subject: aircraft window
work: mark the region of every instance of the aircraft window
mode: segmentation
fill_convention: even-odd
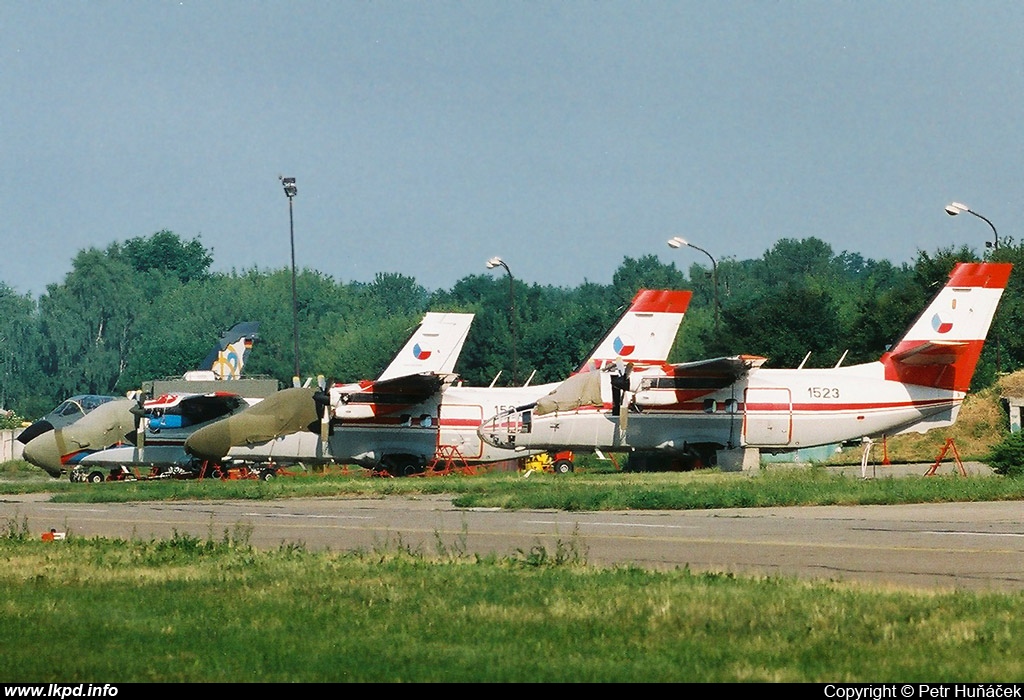
[[[738,401],[735,399],[727,399],[724,403],[724,409],[726,413],[733,414],[738,411]]]
[[[531,433],[532,429],[532,410],[527,410],[522,412],[521,416],[522,420],[521,432],[526,433]]]
[[[713,399],[705,399],[703,403],[705,413],[715,413],[717,410],[717,402]]]
[[[77,403],[70,401],[64,401],[58,409],[59,415],[64,416],[68,416],[73,415],[82,411]]]

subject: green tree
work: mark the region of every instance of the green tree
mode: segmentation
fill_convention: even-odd
[[[13,409],[22,416],[35,415],[43,410],[48,401],[39,402],[36,398],[41,392],[44,382],[40,359],[42,348],[36,315],[36,303],[28,296],[19,296],[6,284],[0,283],[0,409]]]
[[[171,231],[161,230],[148,237],[136,237],[119,244],[115,243],[108,248],[108,254],[111,258],[121,260],[139,272],[157,271],[168,274],[183,283],[207,278],[213,259],[211,250],[207,250],[197,238],[186,242]]]

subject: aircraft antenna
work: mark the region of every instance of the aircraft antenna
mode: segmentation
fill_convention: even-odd
[[[834,367],[835,368],[839,368],[847,356],[847,355],[849,351],[848,349],[844,351],[844,352]]]
[[[810,350],[805,356],[801,362],[797,369],[803,369],[805,365],[811,354]]]

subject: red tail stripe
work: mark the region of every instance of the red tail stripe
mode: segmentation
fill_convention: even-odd
[[[1005,288],[1007,284],[1013,266],[1009,263],[958,263],[951,274],[948,286],[960,287]]]
[[[629,311],[647,313],[657,312],[666,313],[685,313],[692,296],[692,291],[674,290],[652,290],[642,289],[636,293]]]

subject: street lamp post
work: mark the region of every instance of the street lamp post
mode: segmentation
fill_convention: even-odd
[[[712,266],[712,273],[714,293],[714,314],[715,330],[717,335],[719,328],[719,306],[720,308],[717,269],[717,263],[714,257],[706,250],[695,245],[680,237],[676,236],[668,240],[668,245],[672,248],[677,249],[683,246],[689,247],[704,253],[710,259]]]
[[[297,307],[296,267],[295,258],[293,200],[297,193],[296,179],[280,177],[289,205],[291,256],[292,284],[293,339],[294,361],[294,370],[293,383],[298,384],[300,380],[299,347],[299,341]]]
[[[951,216],[955,216],[961,213],[968,213],[986,222],[992,230],[994,238],[992,243],[986,242],[986,247],[991,247],[994,251],[999,249],[999,239],[998,234],[994,225],[988,218],[972,210],[967,206],[958,202],[952,202],[945,207],[945,212]],[[997,373],[1001,372],[1001,361],[1000,342],[998,330],[997,328],[994,333],[996,352],[996,369]]]
[[[989,219],[982,215],[972,210],[964,204],[957,202],[953,202],[945,207],[945,212],[951,216],[955,216],[961,213],[968,213],[986,222],[992,228],[994,239],[992,243],[986,242],[986,247],[991,247],[996,251],[999,247],[999,238],[995,227]]]
[[[512,382],[514,386],[517,382],[517,372],[515,320],[514,288],[513,283],[513,276],[507,264],[500,257],[496,256],[489,259],[486,263],[487,269],[492,269],[499,266],[503,267],[508,275],[509,283],[509,321],[512,349]]]

